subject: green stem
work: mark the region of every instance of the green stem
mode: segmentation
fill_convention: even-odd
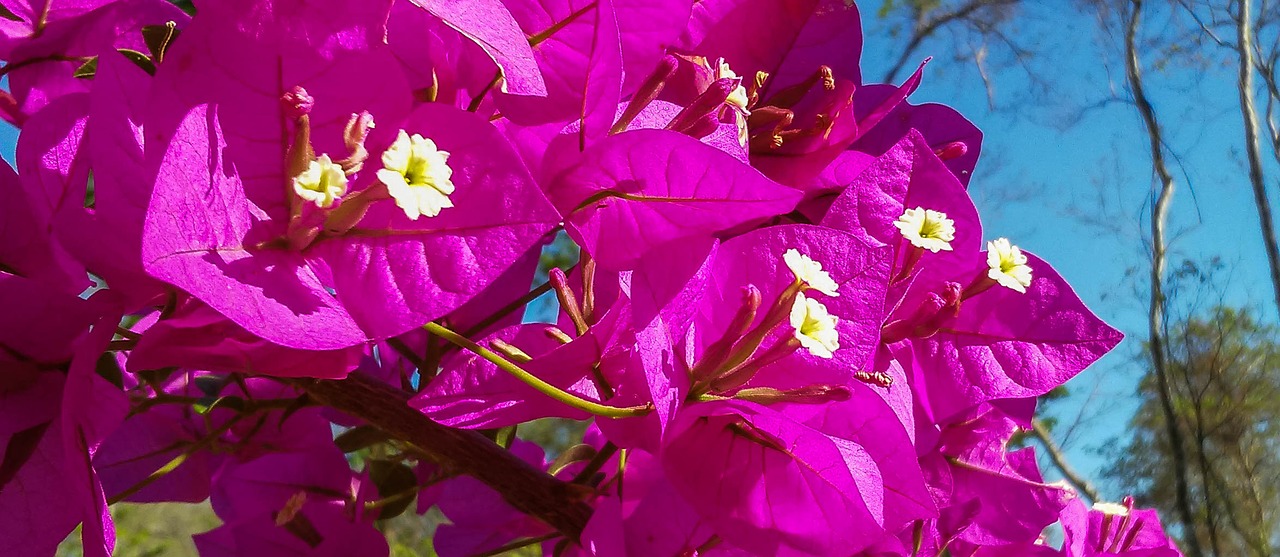
[[[512,551],[544,542],[564,535],[556,531],[551,533],[531,538],[525,538],[516,540],[493,550],[487,551],[473,555],[473,557],[494,557]]]
[[[432,322],[422,327],[427,331],[480,356],[536,390],[557,401],[597,416],[616,418],[643,416],[652,411],[652,406],[627,407],[623,408],[605,405],[581,398],[558,388],[544,381],[495,353],[479,345],[473,341],[439,324]]]
[[[108,505],[113,505],[135,494],[174,470],[193,454],[210,446],[223,434],[230,430],[232,426],[239,422],[243,414],[229,419],[221,426],[210,432],[198,441],[189,446],[182,452],[145,478],[126,489],[108,500]]]

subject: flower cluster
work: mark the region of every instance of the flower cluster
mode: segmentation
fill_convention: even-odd
[[[1003,238],[986,239],[966,188],[981,148],[981,132],[949,107],[908,103],[924,67],[899,86],[861,82],[859,13],[849,2],[434,0],[200,0],[188,14],[164,0],[56,0],[0,13],[0,55],[9,90],[0,93],[0,115],[20,129],[15,166],[0,170],[0,516],[0,544],[8,555],[47,555],[79,523],[89,557],[114,551],[110,502],[209,501],[224,524],[194,539],[206,555],[387,555],[389,546],[375,524],[407,510],[437,508],[449,519],[433,536],[438,554],[462,556],[542,543],[547,554],[615,556],[850,555],[1178,555],[1154,516],[1127,506],[1088,511],[1068,487],[1043,482],[1031,449],[1005,450],[1013,433],[1030,425],[1036,397],[1064,383],[1117,344],[1122,336],[1093,315],[1049,265]],[[581,444],[556,456],[518,437],[517,426],[543,417],[588,421]],[[575,264],[535,281],[542,250],[565,234],[581,249]],[[559,301],[557,316],[523,310],[548,291]],[[1068,535],[1061,549],[1043,544],[1042,531],[1059,521]]]

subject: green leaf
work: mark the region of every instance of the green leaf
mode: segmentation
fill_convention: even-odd
[[[123,389],[123,373],[116,358],[110,353],[104,353],[98,359],[95,370],[97,374],[118,388]]]
[[[18,16],[9,10],[4,6],[0,4],[0,17],[12,21],[17,22],[21,22],[24,20],[19,16]]]
[[[516,437],[517,426],[514,425],[502,428],[497,431],[494,439],[497,444],[505,449],[510,449]]]
[[[345,453],[352,453],[357,451],[388,440],[389,436],[383,431],[370,425],[361,425],[346,431],[336,437],[334,443]]]
[[[147,25],[142,28],[142,34],[152,58],[156,64],[163,63],[164,57],[168,49],[179,34],[175,22],[170,21],[160,25]]]
[[[194,379],[195,387],[204,395],[208,397],[215,397],[219,395],[226,384],[226,376],[202,375]]]
[[[135,50],[122,48],[117,51],[149,74],[154,75],[156,71],[156,65],[148,55]]]
[[[81,79],[90,79],[95,76],[98,64],[98,56],[93,56],[86,61],[73,72],[73,77]]]
[[[403,463],[384,460],[371,460],[369,464],[369,475],[383,501],[387,503],[382,506],[378,515],[378,519],[383,520],[393,518],[403,513],[414,499],[418,482],[413,470]]]
[[[578,444],[570,448],[559,455],[549,468],[549,473],[554,476],[567,467],[575,463],[590,461],[596,456],[597,452],[595,448],[586,444]]]

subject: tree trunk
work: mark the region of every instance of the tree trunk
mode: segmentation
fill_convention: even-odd
[[[1151,213],[1152,256],[1150,297],[1148,314],[1149,346],[1153,370],[1158,382],[1161,406],[1164,416],[1173,459],[1178,508],[1189,557],[1203,557],[1195,527],[1196,523],[1189,499],[1187,464],[1184,443],[1173,405],[1171,387],[1169,383],[1165,335],[1165,300],[1163,285],[1166,263],[1165,229],[1175,184],[1164,157],[1162,132],[1153,108],[1144,91],[1136,41],[1137,30],[1142,16],[1143,0],[1130,0],[1130,11],[1124,35],[1126,77],[1133,94],[1135,104],[1147,129],[1154,172],[1159,179],[1159,191]]]
[[[1254,85],[1255,59],[1253,29],[1253,0],[1240,0],[1237,19],[1238,83],[1239,100],[1243,120],[1245,148],[1249,166],[1249,177],[1259,217],[1260,229],[1268,262],[1271,281],[1273,286],[1273,296],[1277,311],[1280,316],[1280,248],[1277,243],[1270,203],[1265,187],[1260,145],[1258,115],[1254,97]]]

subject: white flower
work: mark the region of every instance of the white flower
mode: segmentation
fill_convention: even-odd
[[[301,199],[314,203],[318,208],[326,209],[332,206],[335,200],[346,194],[348,181],[346,174],[340,166],[332,162],[329,156],[325,154],[310,162],[307,169],[293,179],[293,190]]]
[[[839,318],[830,314],[825,306],[819,302],[799,294],[796,298],[790,313],[790,323],[795,330],[795,337],[805,349],[817,356],[824,358],[831,358],[834,351],[839,348],[839,340],[836,328]]]
[[[950,243],[954,239],[955,231],[954,222],[941,212],[918,207],[914,209],[907,209],[894,223],[904,237],[917,247],[929,250],[934,253],[953,250]]]
[[[996,281],[1001,285],[1024,294],[1032,279],[1032,269],[1027,264],[1028,260],[1018,247],[1013,245],[1005,238],[1001,238],[987,243],[987,261],[989,268],[988,277]]]
[[[788,249],[784,254],[783,258],[786,265],[798,279],[809,288],[833,297],[838,297],[838,285],[822,267],[820,263],[803,254],[799,253],[797,249]]]
[[[1129,509],[1123,505],[1113,503],[1101,502],[1095,502],[1092,506],[1092,510],[1098,511],[1106,515],[1117,516],[1125,516],[1129,514]]]
[[[416,220],[421,216],[434,217],[444,209],[454,206],[448,195],[453,194],[454,186],[451,181],[452,170],[447,163],[449,152],[438,150],[434,142],[417,134],[409,135],[402,129],[396,140],[382,155],[383,168],[377,172],[378,179],[385,184],[390,195],[410,220]]]

